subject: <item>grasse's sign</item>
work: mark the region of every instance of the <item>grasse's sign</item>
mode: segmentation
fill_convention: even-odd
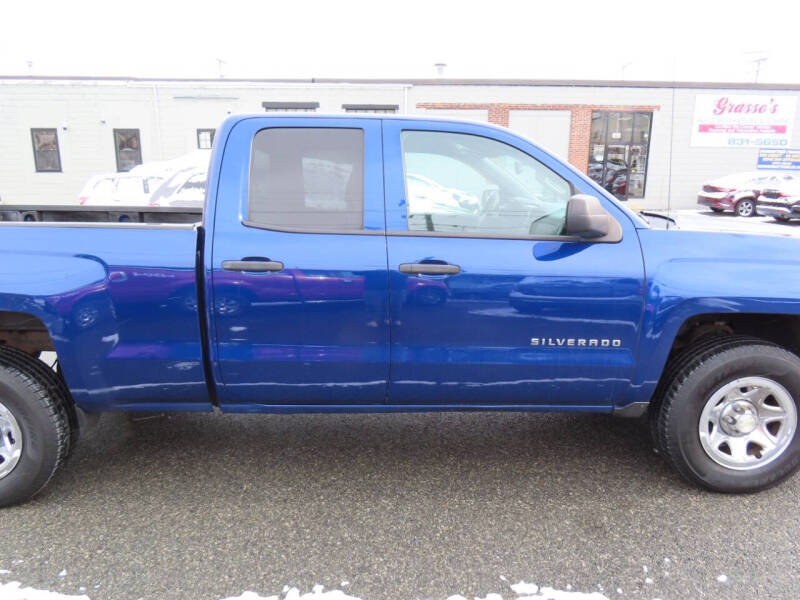
[[[734,95],[724,94],[696,95],[694,118],[690,145],[697,147],[726,147],[769,146],[776,147],[789,146],[796,113],[796,97],[783,95]]]

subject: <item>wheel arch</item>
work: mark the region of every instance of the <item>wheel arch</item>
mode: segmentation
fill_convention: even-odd
[[[644,331],[629,395],[615,407],[619,411],[635,404],[645,409],[653,398],[659,383],[665,375],[669,361],[697,340],[708,335],[729,336],[744,336],[774,343],[800,356],[800,315],[783,313],[699,312],[691,315],[674,315],[672,322],[665,323],[660,331]]]

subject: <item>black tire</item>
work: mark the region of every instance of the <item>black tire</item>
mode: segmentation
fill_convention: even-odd
[[[67,457],[71,448],[74,414],[69,397],[63,384],[53,371],[39,360],[15,349],[3,347],[0,351],[0,401],[15,419],[21,431],[22,445],[21,454],[15,467],[0,480],[0,507],[10,506],[28,500],[44,488]]]
[[[780,215],[778,216],[774,216],[773,218],[777,221],[781,223],[787,223],[789,220],[790,219],[786,216]]]
[[[721,333],[708,333],[695,340],[689,345],[677,352],[667,363],[648,407],[648,425],[652,447],[657,454],[664,454],[664,446],[658,430],[658,421],[661,408],[665,395],[670,388],[676,376],[684,371],[688,365],[710,350],[725,347],[729,345],[739,345],[743,343],[757,341],[752,338],[741,336],[726,335]]]
[[[664,392],[657,420],[657,436],[664,454],[680,474],[688,480],[713,491],[727,493],[746,493],[760,491],[773,486],[790,476],[800,467],[800,444],[796,429],[785,449],[772,462],[747,470],[736,470],[719,464],[708,455],[701,442],[698,428],[703,408],[716,390],[738,378],[755,376],[767,378],[778,383],[788,391],[797,411],[800,397],[800,358],[787,350],[768,342],[752,339],[731,337],[703,347],[694,352],[674,368],[675,373]]]
[[[754,199],[748,198],[743,198],[736,203],[734,210],[737,216],[744,217],[753,217],[757,215],[756,207],[756,203]]]
[[[715,213],[720,213],[724,212],[724,208],[710,207],[710,210]]]

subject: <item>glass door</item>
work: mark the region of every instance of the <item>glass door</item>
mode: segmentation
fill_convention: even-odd
[[[651,119],[651,113],[620,112],[593,112],[592,119],[588,175],[600,185],[619,199],[640,198],[644,197]]]

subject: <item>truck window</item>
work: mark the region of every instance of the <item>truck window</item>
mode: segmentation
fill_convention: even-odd
[[[408,230],[497,236],[560,235],[563,229],[567,203],[573,191],[568,182],[532,157],[505,143],[475,135],[448,132],[404,131],[402,137]]]
[[[363,226],[364,146],[363,131],[359,129],[313,128],[272,128],[262,130],[255,134],[252,151],[248,198],[248,221],[264,226],[305,231],[361,230]]]

